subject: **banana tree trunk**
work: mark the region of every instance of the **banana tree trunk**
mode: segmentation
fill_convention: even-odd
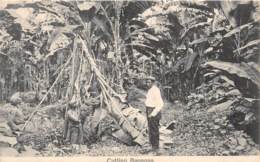
[[[141,145],[143,145],[147,143],[147,138],[148,140],[146,133],[139,130],[132,124],[129,121],[122,113],[123,103],[111,96],[111,92],[114,96],[119,96],[106,82],[103,76],[100,72],[94,60],[91,56],[91,48],[85,44],[85,41],[84,41],[80,38],[84,52],[85,56],[87,59],[93,72],[96,76],[102,90],[102,95],[106,104],[106,108],[110,116],[113,117],[123,130],[131,136],[135,142]]]
[[[116,63],[116,69],[115,67],[116,72],[115,81],[117,83],[119,83],[120,79],[119,79],[121,75],[120,72],[120,66],[122,61],[121,60],[121,51],[119,43],[121,42],[120,37],[120,21],[121,7],[121,3],[123,2],[119,2],[115,1],[114,6],[115,4],[116,15],[115,19],[114,36],[115,49]]]

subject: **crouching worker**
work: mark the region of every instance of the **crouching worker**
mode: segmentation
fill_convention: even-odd
[[[67,111],[65,115],[65,134],[64,134],[66,142],[72,144],[73,149],[76,153],[80,153],[81,149],[81,144],[83,144],[83,132],[82,123],[80,119],[80,102],[75,100],[73,100],[69,102]]]
[[[23,113],[18,107],[20,103],[20,101],[12,101],[10,107],[9,106],[10,112],[9,111],[8,114],[7,123],[8,127],[6,127],[6,131],[3,133],[7,136],[16,136],[18,132],[20,132],[22,129],[22,127],[25,122],[26,118]]]

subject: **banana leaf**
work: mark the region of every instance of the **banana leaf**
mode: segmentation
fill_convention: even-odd
[[[260,88],[260,73],[259,69],[254,67],[252,64],[246,63],[235,63],[219,61],[210,61],[203,64],[207,67],[211,67],[224,71],[229,74],[234,75],[238,77],[247,79],[251,81]]]
[[[198,56],[198,52],[193,52],[192,50],[188,50],[190,51],[189,54],[185,67],[185,71],[189,71],[191,68],[193,64],[193,63],[197,57]]]
[[[251,47],[255,46],[259,46],[260,42],[260,39],[255,40],[251,41],[242,47],[238,48],[239,49],[234,50],[234,53],[245,49]]]
[[[226,34],[225,33],[224,38],[227,38],[233,36],[233,35],[238,33],[246,29],[250,29],[257,23],[253,22],[250,22],[252,23],[248,23],[246,24],[235,28]]]

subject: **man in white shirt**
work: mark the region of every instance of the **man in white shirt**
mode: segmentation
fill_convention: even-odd
[[[156,86],[154,77],[147,77],[146,79],[146,83],[148,90],[146,97],[146,101],[145,101],[147,117],[148,122],[149,140],[153,150],[155,151],[159,149],[159,122],[161,118],[161,110],[164,104],[164,103],[161,96],[160,89]]]

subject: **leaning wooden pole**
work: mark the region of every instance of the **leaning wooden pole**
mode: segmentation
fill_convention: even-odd
[[[88,61],[93,72],[96,76],[101,88],[104,99],[105,98],[106,108],[111,117],[113,117],[124,131],[128,133],[132,137],[135,142],[141,145],[143,145],[147,142],[146,140],[147,138],[145,132],[142,132],[137,129],[134,125],[130,123],[128,119],[123,115],[121,110],[118,104],[116,104],[115,98],[111,95],[119,96],[106,82],[103,76],[98,69],[96,64],[94,60],[91,55],[91,49],[89,48],[88,47],[83,39],[79,37],[78,40],[82,43],[82,47],[84,51],[84,54]]]

